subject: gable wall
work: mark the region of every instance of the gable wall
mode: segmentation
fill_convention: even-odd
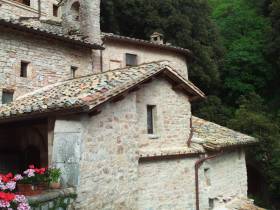
[[[118,68],[124,68],[126,64],[125,61],[125,53],[136,54],[138,57],[138,64],[147,63],[155,61],[166,60],[170,61],[173,67],[179,71],[179,73],[187,79],[188,77],[188,71],[186,57],[184,55],[166,50],[159,49],[155,48],[147,47],[135,44],[127,44],[129,43],[114,41],[116,42],[109,41],[105,41],[105,46],[104,44],[105,49],[102,56],[103,58],[103,66],[102,64],[103,71],[106,71]]]
[[[171,84],[164,79],[156,79],[156,80],[143,86],[136,94],[137,98],[137,112],[139,140],[139,146],[141,149],[156,150],[160,148],[165,148],[185,146],[190,132],[190,125],[191,107],[187,96],[183,93],[179,91],[174,91]],[[155,134],[147,134],[147,105],[156,105]]]
[[[77,76],[92,74],[91,50],[86,49],[76,48],[55,40],[47,40],[32,36],[29,34],[21,33],[11,30],[1,28],[0,39],[0,99],[1,101],[2,88],[15,90],[14,98],[41,87],[71,78],[71,70],[70,72],[71,65],[78,67]],[[21,60],[30,62],[28,69],[28,77],[26,78],[20,77],[20,66]]]

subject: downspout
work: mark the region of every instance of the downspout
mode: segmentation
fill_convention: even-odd
[[[38,18],[40,21],[41,17],[41,0],[38,0]]]
[[[198,175],[199,169],[201,166],[205,161],[213,159],[221,155],[222,155],[223,151],[222,149],[220,152],[212,156],[205,157],[200,159],[197,162],[196,160],[195,167],[195,184],[196,200],[196,210],[200,210],[200,205],[199,201],[200,197],[199,190],[199,173]]]
[[[193,135],[194,131],[192,119],[192,115],[191,114],[190,121],[190,134],[187,142],[187,146],[190,147],[191,142]]]

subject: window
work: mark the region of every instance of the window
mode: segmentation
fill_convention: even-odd
[[[209,198],[209,208],[210,210],[214,209],[215,205],[214,207],[214,199]]]
[[[148,134],[154,134],[155,132],[155,116],[156,112],[155,114],[156,106],[154,105],[148,105],[147,108],[147,130]]]
[[[74,2],[71,7],[71,11],[72,19],[75,21],[79,21],[80,19],[80,3],[78,2]]]
[[[126,56],[126,66],[133,66],[137,65],[137,55],[133,54],[131,54],[127,53]]]
[[[12,102],[13,100],[13,94],[14,94],[13,90],[3,90],[2,93],[2,104],[6,104]]]
[[[205,168],[204,170],[205,182],[206,186],[211,186],[210,173],[210,169],[209,168]]]
[[[21,64],[20,77],[25,77],[26,79],[27,75],[29,62],[21,61]]]
[[[58,17],[58,13],[59,7],[57,5],[53,4],[53,15],[54,17]]]
[[[24,4],[28,6],[30,6],[30,0],[13,0],[19,3]]]
[[[71,74],[72,78],[75,78],[76,76],[76,72],[78,69],[78,67],[72,66],[71,67]]]

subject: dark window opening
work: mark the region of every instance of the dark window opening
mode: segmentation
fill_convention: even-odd
[[[13,94],[14,94],[12,90],[3,90],[2,93],[2,104],[7,104],[12,102],[13,100]]]
[[[30,6],[30,0],[14,0],[14,1],[25,5]]]
[[[26,78],[27,77],[28,67],[29,63],[24,61],[21,61],[21,66],[20,77],[25,77]]]
[[[155,107],[157,106],[152,105],[148,105],[147,108],[147,128],[148,134],[154,134],[155,130],[155,125],[154,127],[155,119]]]
[[[209,198],[209,208],[210,210],[214,209],[214,199]]]
[[[71,12],[73,19],[73,20],[78,21],[80,20],[80,3],[78,2],[74,2],[71,7]]]
[[[58,6],[54,4],[53,7],[53,15],[54,17],[58,17],[58,13],[59,7]]]
[[[206,186],[211,186],[210,173],[210,169],[209,168],[205,168],[204,170],[205,182]]]
[[[76,76],[76,72],[78,69],[78,67],[72,66],[71,67],[71,74],[72,78],[75,78]]]
[[[126,66],[136,66],[137,64],[137,55],[133,54],[128,54],[127,52],[126,57]]]

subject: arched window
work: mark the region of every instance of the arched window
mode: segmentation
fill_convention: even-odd
[[[71,14],[73,18],[74,21],[79,21],[80,19],[80,4],[77,0],[77,2],[74,2],[71,7]]]

